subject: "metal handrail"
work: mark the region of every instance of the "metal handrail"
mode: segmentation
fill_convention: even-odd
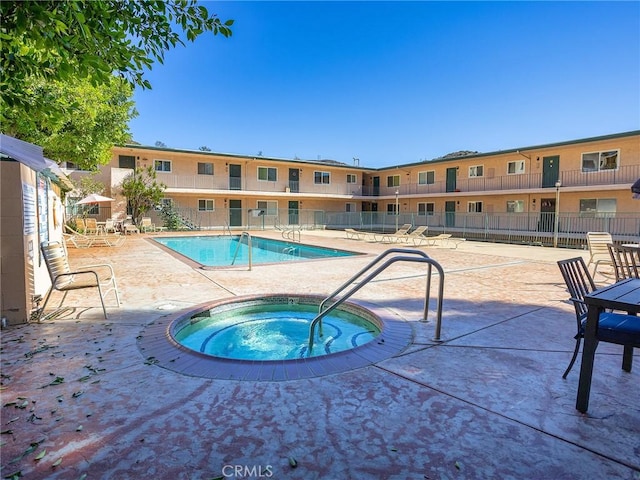
[[[289,229],[284,229],[282,232],[282,238],[290,240],[294,242],[296,241],[296,231],[297,233],[298,239],[298,243],[302,242],[301,241],[301,227],[298,226],[298,230],[297,231],[295,225]]]
[[[249,232],[244,231],[240,233],[240,237],[238,240],[238,245],[236,248],[231,265],[234,265],[238,252],[242,242],[243,237],[247,236],[248,256],[249,271],[253,270],[252,269],[252,238]]]
[[[392,264],[400,261],[424,263],[428,264],[428,269],[425,301],[422,321],[427,321],[430,295],[432,267],[435,267],[439,274],[440,279],[439,283],[437,305],[437,316],[435,334],[433,341],[440,342],[442,311],[442,301],[444,289],[444,272],[439,263],[429,257],[423,252],[419,250],[393,248],[384,252],[337,289],[320,303],[318,315],[312,320],[309,331],[309,350],[312,350],[315,333],[315,327],[319,322],[319,336],[323,336],[322,329],[322,319],[335,308],[349,298],[379,274]],[[416,257],[402,256],[393,257],[377,268],[356,285],[342,297],[327,307],[327,302],[343,291],[362,275],[368,271],[383,259],[393,253],[398,253],[416,255]]]

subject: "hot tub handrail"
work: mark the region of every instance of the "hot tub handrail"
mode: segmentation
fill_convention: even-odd
[[[312,320],[309,331],[309,342],[308,349],[312,350],[315,333],[315,326],[320,323],[319,335],[322,335],[321,327],[323,318],[334,309],[349,298],[379,274],[391,265],[400,261],[426,263],[428,267],[425,301],[422,321],[427,321],[430,295],[432,267],[435,267],[439,274],[439,283],[437,305],[437,316],[434,341],[440,342],[442,311],[442,301],[444,289],[444,272],[439,263],[429,257],[423,252],[418,250],[402,249],[389,249],[364,268],[332,294],[321,302],[318,315]],[[392,253],[399,253],[420,255],[419,257],[399,256],[389,259],[367,276],[344,295],[329,306],[325,307],[327,301],[348,287],[356,279],[370,269],[383,258]]]
[[[240,237],[238,240],[238,244],[234,253],[233,259],[230,265],[234,265],[243,237],[247,237],[248,254],[248,258],[249,270],[252,271],[252,238],[249,232],[245,231],[240,233]]]
[[[322,301],[319,305],[319,312],[322,312],[327,302],[329,301],[358,279],[362,275],[372,268],[383,259],[393,253],[413,254],[428,258],[428,255],[424,252],[419,250],[413,249],[392,248],[385,251],[364,267]]]

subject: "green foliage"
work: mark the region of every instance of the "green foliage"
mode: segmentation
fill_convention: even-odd
[[[163,219],[163,223],[165,227],[169,230],[175,231],[180,230],[184,227],[183,221],[172,203],[167,203],[162,206],[160,213]]]
[[[152,88],[143,75],[157,61],[163,64],[165,52],[171,48],[185,44],[181,31],[188,41],[193,41],[206,30],[229,38],[233,19],[223,22],[195,0],[144,1],[134,0],[80,0],[70,1],[48,0],[27,0],[21,1],[3,0],[0,4],[1,25],[0,30],[0,86],[3,102],[10,106],[23,104],[25,92],[32,77],[50,81],[77,79],[88,79],[95,85],[108,82],[115,72],[131,84],[147,88]]]
[[[94,87],[88,80],[46,81],[42,78],[30,77],[24,81],[23,101],[22,105],[8,106],[0,110],[0,119],[3,131],[8,134],[43,147],[44,155],[57,161],[71,161],[84,170],[95,170],[98,166],[110,162],[112,145],[126,143],[130,137],[128,122],[137,115],[131,99],[132,87],[125,81],[112,76],[103,84]]]
[[[140,218],[152,208],[159,204],[164,195],[164,191],[167,187],[162,183],[157,181],[156,174],[154,167],[150,166],[146,168],[136,168],[133,173],[124,179],[121,185],[123,194],[127,199],[132,212],[132,217],[137,224]]]
[[[105,185],[94,177],[97,172],[96,172],[88,175],[84,175],[78,179],[70,179],[74,186],[74,193],[78,196],[82,198],[94,193],[101,195],[103,195],[105,191]]]

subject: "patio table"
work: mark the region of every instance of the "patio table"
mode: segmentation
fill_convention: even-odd
[[[640,313],[640,279],[624,279],[612,285],[594,291],[584,297],[585,302],[588,308],[587,319],[584,335],[584,342],[577,397],[576,409],[585,414],[588,408],[595,353],[598,343],[597,328],[600,315],[605,309],[624,311],[632,315]],[[640,336],[635,343],[640,344]],[[623,368],[626,370],[627,365],[623,364]],[[629,372],[632,366],[628,364]]]

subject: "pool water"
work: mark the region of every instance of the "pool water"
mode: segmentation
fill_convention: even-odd
[[[310,353],[308,347],[309,325],[318,312],[318,305],[293,302],[271,303],[267,300],[228,306],[220,310],[204,311],[177,325],[173,336],[176,341],[186,347],[204,354],[233,359],[256,360],[285,360],[321,356],[354,348],[371,341],[380,334],[380,328],[368,320],[358,311],[351,309],[335,309],[323,319],[323,337],[317,338]]]
[[[241,236],[236,236],[199,236],[165,237],[154,238],[155,241],[201,265],[209,267],[220,267],[234,265],[248,265],[249,251],[246,235],[240,243]],[[307,245],[252,236],[252,264],[276,263],[314,259],[360,255],[355,252]],[[237,255],[234,262],[236,251]]]

